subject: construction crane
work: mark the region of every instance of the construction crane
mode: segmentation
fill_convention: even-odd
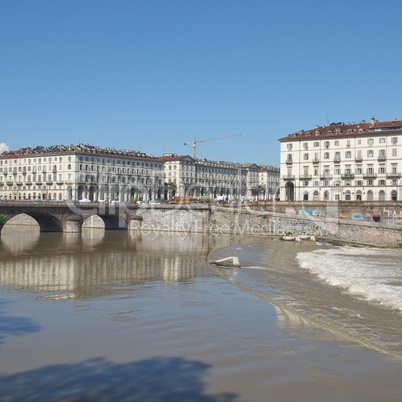
[[[236,135],[225,136],[213,138],[198,140],[195,137],[193,141],[185,142],[184,141],[184,145],[192,145],[193,147],[193,158],[196,159],[196,144],[199,143],[210,141],[218,140],[236,137],[241,136],[240,134],[234,134]]]

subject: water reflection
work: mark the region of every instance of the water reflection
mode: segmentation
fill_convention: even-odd
[[[103,240],[105,235],[105,230],[103,229],[87,228],[83,228],[81,233],[81,237],[84,244],[90,247],[95,247],[99,245]]]
[[[11,254],[16,255],[20,254],[34,248],[37,244],[40,238],[40,234],[39,227],[35,227],[29,226],[23,228],[14,226],[6,226],[2,230],[0,238],[0,242],[1,246],[8,250]]]
[[[206,261],[209,248],[208,236],[200,234],[192,234],[184,237],[173,233],[154,236],[146,236],[123,231],[107,231],[96,229],[88,230],[78,234],[45,233],[23,237],[21,232],[17,235],[1,237],[1,247],[3,254],[1,261],[0,280],[1,284],[27,291],[42,292],[58,292],[48,297],[67,298],[82,298],[95,297],[102,287],[119,284],[141,284],[148,281],[172,281],[176,282],[192,280],[196,274],[195,269],[197,261]]]

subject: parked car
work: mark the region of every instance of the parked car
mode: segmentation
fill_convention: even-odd
[[[92,201],[87,198],[83,198],[81,199],[77,202],[82,203],[89,203]]]

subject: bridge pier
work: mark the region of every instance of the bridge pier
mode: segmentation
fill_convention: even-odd
[[[64,219],[63,228],[63,232],[68,233],[80,233],[82,228],[83,221],[84,221],[82,217],[78,215],[69,215]]]
[[[140,230],[142,226],[142,222],[143,218],[142,216],[134,215],[129,215],[128,224],[128,230],[132,230],[134,231],[136,230]]]

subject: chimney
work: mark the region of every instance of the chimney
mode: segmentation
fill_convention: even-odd
[[[371,119],[371,126],[374,126],[376,121],[374,117],[374,115]]]

